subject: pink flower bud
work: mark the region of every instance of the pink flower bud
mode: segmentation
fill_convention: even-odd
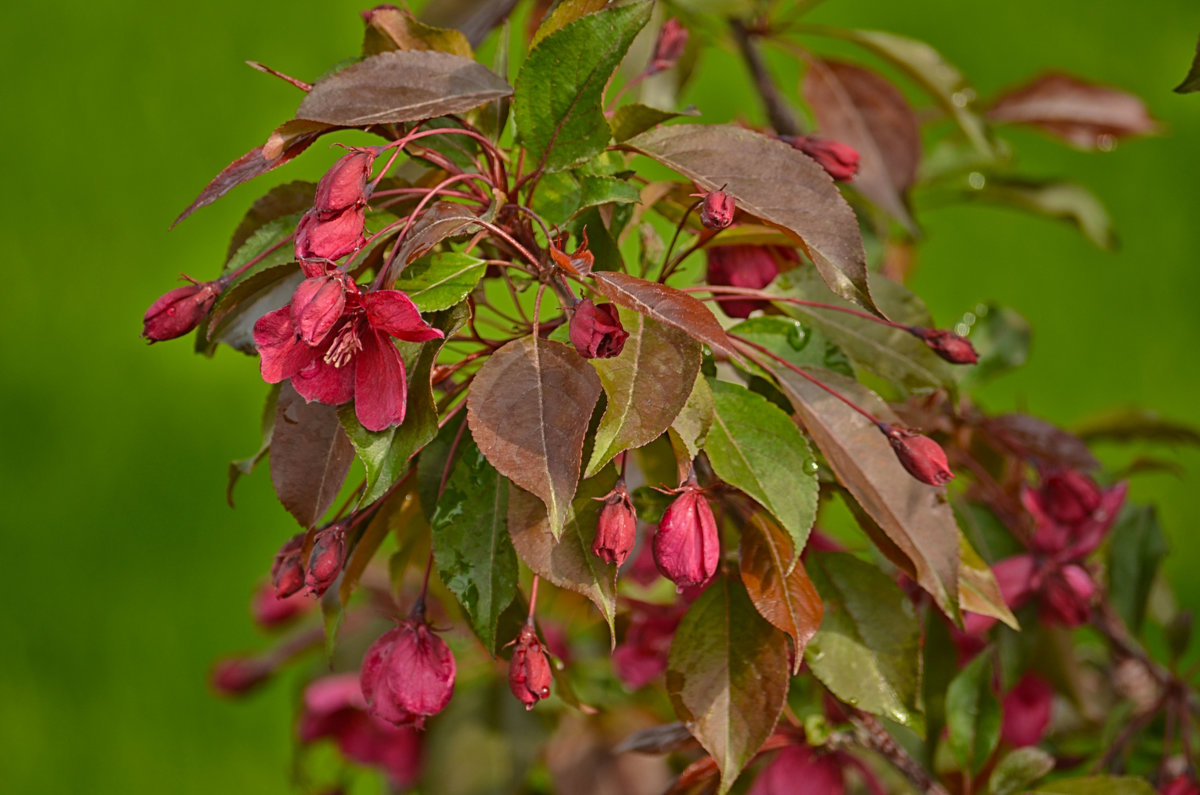
[[[298,260],[335,260],[357,251],[364,243],[365,209],[361,206],[354,206],[324,220],[315,210],[307,212],[298,225],[294,240],[295,255]]]
[[[609,303],[596,305],[589,299],[584,299],[576,305],[569,326],[569,337],[577,352],[585,358],[611,358],[620,354],[628,334],[622,327],[615,305]]]
[[[624,482],[622,479],[613,491],[604,498],[605,503],[600,513],[592,549],[593,553],[607,563],[621,567],[633,548],[636,538],[636,514]]]
[[[323,217],[329,217],[352,207],[361,206],[366,203],[365,190],[372,166],[379,150],[375,147],[362,149],[355,149],[337,161],[331,169],[322,177],[317,186],[313,209]]]
[[[768,285],[778,274],[779,266],[769,250],[765,246],[749,245],[712,246],[706,249],[707,263],[706,281],[712,285],[760,289]],[[768,304],[766,300],[735,298],[722,298],[718,303],[724,313],[731,317],[746,318],[756,309],[765,308]]]
[[[237,696],[247,693],[265,682],[274,670],[268,662],[252,657],[244,658],[232,658],[220,661],[214,668],[211,677],[211,683],[218,693],[228,696]]]
[[[858,171],[859,153],[851,147],[840,142],[811,135],[805,136],[783,137],[786,142],[815,160],[836,181],[850,181]]]
[[[736,211],[735,198],[719,190],[710,192],[704,195],[700,216],[701,223],[706,227],[712,229],[725,229],[731,225]]]
[[[935,329],[915,326],[909,327],[908,331],[919,338],[932,350],[943,359],[953,364],[975,364],[978,360],[978,355],[969,340],[948,330]]]
[[[297,591],[290,596],[283,598],[277,598],[273,585],[267,584],[257,590],[250,606],[255,622],[265,628],[272,628],[285,624],[313,607],[314,601],[305,597]]]
[[[928,437],[908,430],[881,423],[879,428],[887,437],[903,467],[916,479],[927,484],[937,486],[943,485],[954,478],[954,473],[950,470],[944,450],[934,441]]]
[[[345,551],[345,527],[340,524],[334,524],[323,529],[315,535],[305,579],[308,594],[321,595],[336,581],[343,568]]]
[[[1050,685],[1037,675],[1026,673],[1003,698],[1003,720],[1001,733],[1005,742],[1014,747],[1021,747],[1035,745],[1040,742],[1050,722],[1054,692]]]
[[[509,673],[509,686],[514,695],[530,710],[540,700],[547,698],[551,693],[552,674],[548,657],[531,624],[527,623],[514,641],[516,645],[511,658]]]
[[[292,323],[300,339],[309,346],[316,346],[323,340],[341,317],[346,305],[346,290],[343,278],[330,274],[307,279],[298,286],[293,296],[290,306]]]
[[[448,646],[434,633],[423,618],[410,618],[382,636],[370,647],[363,661],[361,672],[361,689],[370,714],[396,725],[412,725],[421,729],[426,717],[436,714],[446,707],[453,693],[456,671],[455,660]]]
[[[692,483],[684,485],[679,495],[666,509],[653,540],[653,550],[656,563],[661,573],[677,585],[677,590],[707,582],[716,573],[720,555],[719,543],[714,514],[697,486]]]
[[[176,288],[162,295],[144,313],[142,337],[151,343],[177,338],[196,328],[211,309],[224,286],[223,279],[205,283],[195,283]]]
[[[666,70],[674,66],[685,50],[688,39],[688,30],[675,18],[670,18],[663,25],[658,34],[651,62],[646,70],[647,74],[652,75]]]
[[[300,533],[290,538],[275,556],[271,571],[271,580],[277,599],[283,599],[297,593],[304,585],[305,575],[300,556],[304,540],[304,533]]]

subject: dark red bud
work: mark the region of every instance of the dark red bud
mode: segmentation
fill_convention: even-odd
[[[276,555],[271,570],[271,581],[277,599],[284,599],[296,593],[304,586],[305,574],[300,559],[304,538],[304,533],[300,533],[289,539]]]
[[[334,524],[318,532],[314,538],[313,547],[310,554],[305,583],[310,594],[321,595],[335,582],[343,569],[345,548],[345,527],[340,524]]]
[[[857,151],[844,143],[811,135],[805,136],[783,137],[785,141],[815,160],[836,181],[849,181],[856,175],[859,165],[859,155]]]
[[[251,657],[245,658],[232,658],[221,661],[215,666],[211,675],[211,684],[221,695],[236,696],[249,692],[266,681],[272,673],[272,667],[265,661]]]
[[[886,424],[881,424],[880,428],[891,444],[899,461],[912,476],[924,483],[936,486],[943,485],[954,478],[944,451],[935,441],[921,434]]]
[[[144,313],[142,337],[153,343],[179,337],[196,328],[211,309],[224,286],[220,281],[186,285],[172,290],[161,296]]]
[[[711,508],[696,486],[690,484],[683,487],[680,494],[666,509],[653,540],[653,550],[655,561],[661,573],[676,584],[678,592],[689,586],[704,584],[716,573],[720,557],[719,538]]]
[[[372,715],[397,725],[423,726],[424,719],[443,710],[452,696],[456,675],[456,663],[448,645],[435,634],[423,619],[410,618],[382,636],[371,646],[363,660],[360,679],[363,696]]]
[[[736,209],[735,198],[719,190],[705,194],[701,208],[700,219],[704,226],[711,229],[725,229],[732,223]]]
[[[647,68],[646,73],[651,75],[664,71],[674,66],[685,50],[688,39],[688,30],[675,18],[670,18],[663,25],[658,34],[651,62]]]
[[[1163,795],[1200,795],[1200,785],[1193,776],[1185,773],[1179,775],[1162,786],[1159,791]]]
[[[378,152],[376,148],[354,149],[342,158],[322,177],[317,186],[313,209],[323,217],[329,217],[352,207],[359,206],[366,203],[365,190],[371,169]]]
[[[975,364],[978,360],[978,356],[970,341],[966,338],[948,330],[911,326],[908,331],[919,338],[942,359],[955,364]]]
[[[316,346],[321,342],[341,317],[346,303],[346,293],[343,280],[334,275],[326,275],[307,279],[298,286],[294,294],[290,305],[292,322],[301,339],[309,346]]]
[[[295,254],[298,260],[321,259],[335,260],[358,250],[364,243],[365,209],[361,206],[354,206],[324,220],[315,210],[305,214],[298,226],[294,240]]]
[[[616,488],[604,498],[605,503],[600,513],[592,549],[593,553],[607,563],[621,567],[633,548],[636,537],[636,514],[624,482],[619,480]]]
[[[719,286],[732,286],[753,289],[760,289],[766,286],[778,275],[779,266],[767,247],[754,245],[732,245],[728,246],[713,246],[706,248],[707,266],[706,279],[709,284]],[[739,298],[731,299],[724,298],[717,303],[727,316],[746,319],[755,309],[764,308],[770,303],[764,300]]]
[[[516,645],[511,659],[509,673],[509,683],[511,691],[529,710],[540,700],[547,698],[551,694],[552,674],[550,665],[545,649],[538,639],[533,627],[526,623],[515,641]]]
[[[615,305],[609,303],[596,305],[589,299],[584,299],[576,305],[569,326],[569,337],[577,352],[585,358],[611,358],[620,354],[628,334],[622,327]]]

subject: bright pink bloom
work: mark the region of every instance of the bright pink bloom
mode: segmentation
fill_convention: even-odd
[[[636,514],[624,481],[620,480],[612,492],[604,498],[605,503],[600,513],[592,549],[593,553],[608,563],[620,567],[624,562],[633,548],[636,538]]]
[[[551,694],[552,673],[546,652],[530,622],[523,627],[515,641],[515,646],[510,663],[509,676],[509,685],[512,692],[525,706],[528,711],[540,700],[547,698]]]
[[[1050,685],[1043,679],[1033,673],[1026,673],[1004,697],[1002,702],[1003,710],[1002,737],[1007,744],[1016,747],[1035,745],[1042,740],[1050,721],[1054,692]]]
[[[904,468],[917,480],[930,485],[941,486],[953,479],[954,475],[949,467],[947,457],[941,446],[927,436],[881,422],[880,429],[889,440],[898,459]]]
[[[811,135],[805,136],[785,137],[781,138],[813,159],[836,181],[850,181],[859,169],[859,155],[857,151],[844,143]]]
[[[911,326],[908,330],[923,341],[927,346],[943,359],[953,364],[975,364],[978,360],[978,355],[970,341],[964,337],[948,330],[927,328],[918,326]]]
[[[411,725],[422,728],[425,718],[443,710],[452,696],[456,674],[455,660],[448,646],[435,634],[423,619],[410,618],[376,640],[364,657],[361,672],[361,691],[371,714],[396,725]]]
[[[194,283],[176,288],[159,297],[144,313],[142,337],[152,343],[180,337],[196,328],[212,308],[221,292],[229,282],[224,279],[203,283]]]
[[[730,286],[754,289],[760,289],[766,286],[778,275],[779,266],[768,247],[756,245],[733,245],[729,246],[711,246],[705,249],[707,260],[706,282],[715,286]],[[764,300],[739,298],[722,298],[717,303],[725,314],[731,317],[746,318],[756,309],[765,308],[769,303]]]
[[[412,301],[401,291],[385,290],[363,293],[349,281],[340,315],[330,324],[325,311],[313,312],[322,319],[300,328],[296,324],[292,305],[264,314],[255,324],[253,335],[261,357],[260,368],[264,380],[273,384],[290,378],[293,388],[307,400],[335,406],[355,398],[355,413],[360,423],[369,430],[380,431],[404,421],[407,390],[404,363],[389,336],[416,343],[442,337],[444,333],[424,322]],[[315,296],[326,289],[327,283],[306,290],[304,297]],[[304,320],[315,298],[303,304],[299,313]]]
[[[685,50],[688,38],[688,30],[675,18],[670,18],[663,25],[656,40],[654,51],[650,65],[646,69],[647,74],[652,75],[669,69],[676,63]]]
[[[654,560],[662,574],[676,584],[678,592],[689,586],[704,584],[716,573],[720,556],[720,547],[714,515],[711,508],[693,481],[684,485],[676,498],[665,511],[653,540]]]

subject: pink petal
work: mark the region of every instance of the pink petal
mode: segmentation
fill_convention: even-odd
[[[356,416],[365,429],[379,431],[402,422],[405,415],[407,392],[405,369],[400,354],[387,336],[371,331],[362,337],[362,349],[355,358],[355,377],[354,388]]]
[[[419,311],[405,293],[395,290],[381,290],[366,294],[364,301],[367,311],[368,321],[372,328],[403,340],[414,342],[420,342],[443,337],[443,332],[428,325],[421,317]]]
[[[328,405],[339,405],[348,401],[354,396],[353,366],[349,365],[339,368],[325,361],[322,357],[328,345],[311,349],[317,354],[312,361],[291,377],[291,382],[296,391],[309,402],[315,401]]]
[[[775,758],[763,769],[749,791],[749,795],[839,795],[845,792],[844,778],[837,758],[840,754],[830,754],[819,756],[805,746],[788,746],[779,751]]]
[[[1016,747],[1035,745],[1040,741],[1049,724],[1054,693],[1049,684],[1036,675],[1026,674],[1003,699],[1003,713],[1002,736],[1007,744]]]
[[[304,690],[304,709],[317,714],[328,714],[347,707],[362,709],[365,705],[362,695],[359,677],[353,674],[344,674],[323,677],[314,681]]]
[[[269,383],[278,383],[294,375],[314,361],[317,352],[301,341],[292,322],[290,305],[265,314],[254,324],[253,337],[260,356],[260,368],[263,379]]]
[[[341,317],[346,303],[345,292],[339,279],[333,276],[321,276],[304,280],[296,289],[291,302],[292,323],[298,331],[301,338],[307,345],[319,345]]]
[[[1008,558],[999,562],[992,567],[999,587],[1007,605],[1015,610],[1026,602],[1030,595],[1037,564],[1032,556],[1026,554]]]
[[[1076,559],[1084,557],[1096,549],[1110,530],[1117,517],[1124,502],[1128,486],[1128,482],[1123,482],[1102,493],[1099,506],[1078,528],[1069,551],[1069,556]]]

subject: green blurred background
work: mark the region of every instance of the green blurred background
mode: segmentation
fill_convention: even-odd
[[[362,29],[355,2],[244,3],[221,0],[184,6],[138,0],[113,3],[9,6],[2,52],[10,118],[3,154],[3,238],[14,246],[0,317],[4,431],[3,482],[10,506],[4,521],[4,608],[0,615],[0,790],[10,793],[288,793],[291,690],[281,682],[244,704],[227,704],[208,693],[204,678],[215,656],[260,643],[246,609],[252,586],[294,526],[274,501],[265,471],[241,485],[236,511],[224,504],[225,463],[255,450],[262,393],[255,360],[222,349],[212,362],[193,356],[186,341],[146,348],[138,338],[140,314],[182,272],[204,278],[217,273],[229,235],[247,206],[271,179],[241,189],[169,232],[170,221],[220,168],[258,142],[296,107],[297,91],[242,64],[252,58],[309,81],[358,48]],[[986,299],[1017,308],[1031,321],[1036,337],[1030,364],[980,393],[991,410],[1022,409],[1069,425],[1114,405],[1139,404],[1180,420],[1198,421],[1200,317],[1191,304],[1200,287],[1200,156],[1200,95],[1173,95],[1193,55],[1200,18],[1195,0],[1149,0],[1139,3],[1025,0],[996,3],[829,0],[812,15],[816,21],[889,30],[926,39],[966,72],[984,96],[1054,66],[1140,93],[1167,129],[1162,137],[1124,143],[1108,155],[1083,155],[1031,134],[1014,135],[1026,174],[1071,177],[1091,186],[1111,209],[1123,244],[1116,254],[1099,251],[1065,225],[982,206],[921,211],[926,237],[913,284],[943,326]],[[1174,548],[1167,565],[1185,605],[1200,605],[1199,489],[1200,454],[1177,451],[1189,475],[1148,474],[1133,481],[1133,499],[1157,502]],[[708,82],[688,96],[712,120],[762,117],[744,74],[728,54],[713,53]],[[319,146],[274,179],[315,178],[336,156]]]

